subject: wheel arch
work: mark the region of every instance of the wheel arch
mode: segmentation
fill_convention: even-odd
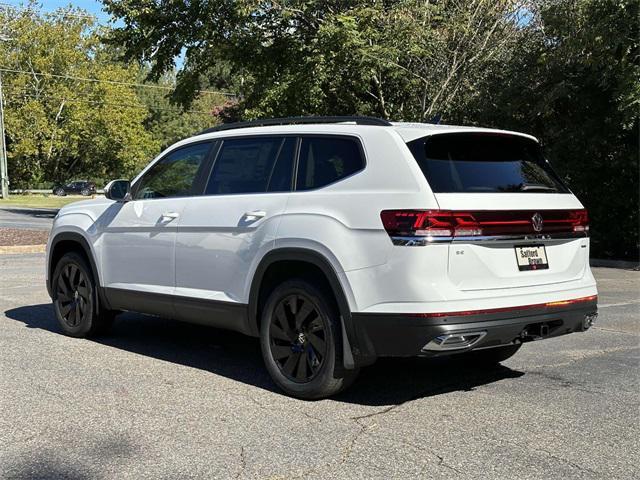
[[[98,302],[103,305],[108,306],[108,304],[103,293],[100,281],[100,278],[96,262],[91,247],[85,237],[79,233],[73,232],[60,232],[51,240],[47,262],[47,289],[50,296],[52,296],[52,276],[57,263],[65,253],[72,251],[78,252],[85,257],[89,264],[95,282],[98,295]]]
[[[352,319],[350,307],[342,285],[335,269],[325,256],[315,251],[303,248],[283,247],[268,252],[261,260],[254,273],[249,294],[248,309],[249,325],[252,335],[258,336],[259,332],[261,303],[266,299],[261,297],[261,293],[265,293],[264,287],[269,275],[270,270],[278,265],[305,264],[311,266],[310,270],[320,271],[331,291],[336,301],[340,315],[342,329],[343,347],[343,362],[345,368],[351,369],[363,363],[359,358],[359,349]],[[266,285],[267,290],[270,285]]]

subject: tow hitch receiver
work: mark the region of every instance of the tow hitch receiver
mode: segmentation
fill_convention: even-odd
[[[547,337],[551,333],[549,332],[557,326],[552,324],[546,323],[540,323],[536,324],[528,325],[520,334],[520,338],[522,342],[528,341],[532,341],[541,340]]]

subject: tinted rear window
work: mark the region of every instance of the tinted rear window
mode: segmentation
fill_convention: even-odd
[[[472,133],[455,133],[451,134],[441,134],[420,138],[407,144],[434,192],[439,193],[467,192],[471,193],[490,192],[566,193],[568,191],[543,156],[540,146],[532,140],[522,137],[498,134]]]

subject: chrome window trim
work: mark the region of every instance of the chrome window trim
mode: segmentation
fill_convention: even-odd
[[[432,244],[451,243],[510,243],[516,241],[535,241],[537,242],[549,240],[561,240],[583,238],[588,238],[587,232],[561,232],[563,233],[524,235],[507,235],[485,236],[462,236],[458,237],[446,236],[392,236],[391,238],[394,245],[401,246],[423,246]]]

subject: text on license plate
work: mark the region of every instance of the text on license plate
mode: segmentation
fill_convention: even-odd
[[[547,269],[549,268],[545,247],[544,245],[539,245],[537,246],[519,246],[515,247],[515,251],[517,260],[519,271]]]

